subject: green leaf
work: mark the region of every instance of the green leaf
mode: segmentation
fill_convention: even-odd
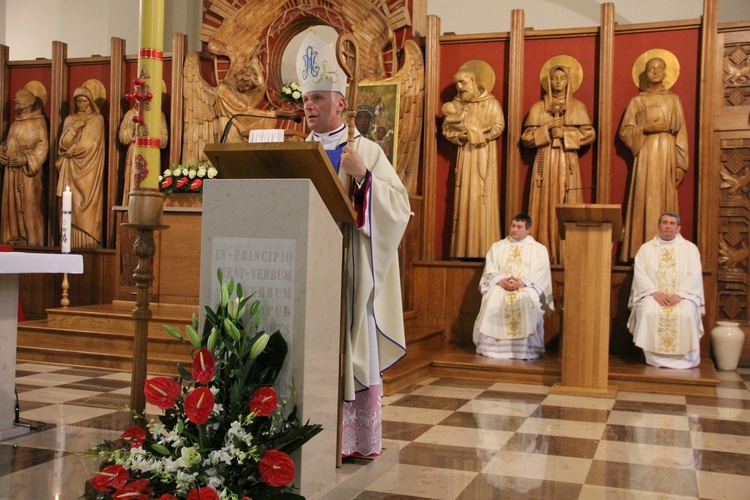
[[[195,328],[190,325],[186,326],[186,331],[192,345],[197,349],[201,349],[201,340],[199,335]]]
[[[255,360],[255,362],[249,365],[243,378],[243,383],[254,382],[260,385],[272,385],[280,371],[288,351],[288,347],[286,341],[278,330],[270,336],[265,349]]]
[[[179,340],[183,340],[182,334],[179,331],[172,327],[168,325],[163,325],[163,329],[171,336]]]
[[[166,447],[162,445],[158,444],[152,444],[151,447],[154,451],[162,455],[167,456],[171,455],[171,451]]]
[[[215,311],[214,311],[209,307],[205,305],[206,315],[206,320],[204,324],[204,337],[208,334],[213,327],[219,324],[219,319]]]
[[[236,408],[238,409],[240,405],[244,405],[246,403],[242,395],[241,389],[239,384],[233,384],[230,394],[230,408],[234,409]]]
[[[185,369],[182,363],[178,361],[177,365],[177,369],[180,376],[183,380],[190,382],[192,382],[192,374]]]

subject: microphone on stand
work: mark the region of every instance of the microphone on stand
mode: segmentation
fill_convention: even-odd
[[[243,113],[239,113],[231,116],[225,126],[220,139],[219,143],[225,143],[231,128],[232,122],[235,118],[240,117],[272,118],[274,117],[271,117],[258,114]],[[292,121],[296,123],[302,123],[302,118],[296,115],[290,118],[280,118]]]
[[[596,184],[593,185],[584,187],[572,188],[567,188],[565,191],[563,203],[567,203],[568,193],[572,191],[583,190],[592,190],[596,188]]]

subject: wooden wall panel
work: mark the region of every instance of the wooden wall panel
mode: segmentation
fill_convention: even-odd
[[[704,261],[714,255],[716,266],[716,290],[706,290],[707,302],[711,294],[714,317],[704,325],[709,329],[716,325],[714,320],[730,320],[742,322],[746,332],[750,329],[750,123],[750,80],[747,73],[750,69],[750,27],[746,26],[742,29],[721,34],[717,43],[715,67],[723,66],[723,70],[718,72],[716,98],[717,102],[712,133],[715,144],[716,154],[710,170],[706,169],[706,183],[715,188],[702,190],[702,198],[713,204],[700,228],[707,233],[700,250],[705,254]],[[746,334],[744,347],[740,361],[741,366],[750,366],[750,335]]]
[[[404,312],[414,311],[414,286],[413,265],[414,261],[420,259],[422,240],[422,231],[423,200],[421,196],[410,196],[410,203],[412,214],[399,248],[399,262]]]
[[[606,204],[610,203],[611,185],[611,162],[613,143],[607,139],[613,136],[612,104],[611,99],[613,83],[614,53],[615,8],[613,3],[607,2],[601,5],[601,25],[599,38],[598,71],[598,93],[597,116],[592,118],[597,122],[597,134],[600,139],[596,145],[597,155],[595,185],[596,183],[595,198],[596,203]]]
[[[422,243],[421,254],[423,259],[431,260],[435,258],[435,246],[438,199],[437,194],[437,138],[438,134],[435,119],[438,114],[440,88],[438,75],[441,67],[441,55],[439,43],[440,21],[436,16],[427,16],[427,34],[425,50],[425,95],[424,104],[423,123],[422,175],[423,214],[421,218],[424,236]]]
[[[109,207],[119,204],[121,200],[121,186],[118,182],[122,174],[120,165],[124,165],[124,155],[121,149],[118,136],[120,124],[124,115],[123,106],[125,91],[125,62],[124,58],[126,46],[125,40],[118,38],[112,38],[111,43],[109,101],[110,99],[109,120],[109,132],[107,140],[107,192],[105,205]],[[115,248],[116,221],[114,213],[111,209],[106,211],[105,220],[106,248]]]
[[[50,88],[48,89],[50,110],[49,118],[50,122],[49,141],[50,149],[48,157],[48,167],[45,179],[45,186],[47,190],[46,203],[42,206],[47,218],[47,246],[59,246],[60,225],[58,219],[58,205],[56,191],[58,176],[57,170],[54,166],[58,157],[57,146],[65,117],[68,113],[69,108],[65,104],[68,98],[69,78],[67,60],[67,44],[55,41],[52,47],[52,79]]]
[[[519,50],[507,33],[494,33],[483,35],[443,35],[440,40],[441,66],[439,87],[441,103],[451,100],[455,94],[453,75],[460,64],[469,59],[482,59],[491,64],[496,73],[497,81],[493,94],[500,99],[508,119],[508,128],[502,137],[501,166],[503,213],[504,220],[513,215],[513,207],[526,208],[528,201],[528,170],[534,159],[534,151],[522,147],[511,132],[511,117],[519,106],[524,118],[532,104],[542,97],[538,74],[543,63],[553,55],[566,54],[576,57],[583,66],[584,78],[574,97],[584,102],[593,121],[610,116],[609,121],[592,146],[582,150],[580,156],[582,179],[585,200],[593,202],[598,177],[603,180],[601,200],[625,205],[633,156],[617,135],[621,119],[628,102],[639,92],[631,77],[633,61],[642,53],[651,48],[659,47],[672,51],[681,63],[680,77],[672,90],[680,95],[685,110],[689,139],[689,153],[690,169],[678,191],[684,235],[695,242],[697,221],[698,157],[698,91],[700,84],[701,29],[696,21],[626,26],[615,26],[612,34],[612,12],[604,11],[602,18],[610,30],[605,33],[596,28],[591,29],[538,31],[531,29],[524,30],[522,62],[514,62],[514,56]],[[438,132],[438,160],[435,180],[437,202],[435,210],[435,259],[446,259],[451,226],[456,147],[446,142]],[[600,82],[601,72],[609,71],[601,65],[611,65],[610,77]],[[599,35],[608,37],[605,45],[600,45]],[[524,73],[515,78],[519,66]],[[521,163],[518,168],[515,158],[520,155]],[[436,121],[441,124],[442,116],[439,112]],[[605,102],[601,118],[599,106]],[[600,51],[610,51],[609,58]],[[610,156],[603,159],[608,150]]]

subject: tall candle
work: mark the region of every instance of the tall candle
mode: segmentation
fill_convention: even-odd
[[[71,222],[72,204],[72,194],[68,185],[62,195],[62,222],[61,249],[62,253],[70,253]]]
[[[139,37],[138,70],[135,93],[140,103],[142,126],[137,127],[137,136],[135,140],[135,153],[142,161],[136,163],[134,185],[135,189],[158,189],[158,179],[161,173],[160,150],[163,54],[164,36],[164,0],[140,0],[140,30]]]

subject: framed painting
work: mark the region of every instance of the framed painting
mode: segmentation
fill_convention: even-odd
[[[396,168],[398,139],[398,127],[400,96],[400,82],[360,83],[359,88],[357,111],[355,121],[358,131],[365,137],[373,141],[382,148],[391,164]]]

